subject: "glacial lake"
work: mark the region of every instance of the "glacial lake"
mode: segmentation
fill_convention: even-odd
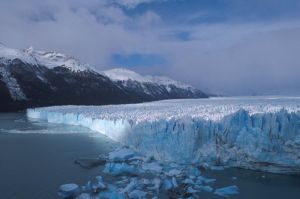
[[[116,148],[119,144],[100,134],[83,127],[55,124],[51,124],[40,121],[28,121],[25,113],[0,113],[0,120],[0,199],[54,199],[58,198],[57,193],[58,187],[62,184],[71,182],[83,185],[97,175],[102,175],[102,168],[98,167],[91,169],[84,169],[73,162],[78,158],[94,158],[101,154],[106,154]],[[204,176],[218,179],[213,187],[215,188],[232,185],[237,185],[241,193],[229,198],[254,199],[280,199],[284,198],[295,199],[299,199],[300,195],[300,176],[279,175],[252,171],[232,168],[220,171],[205,171]],[[203,193],[203,198],[223,198],[218,196]]]

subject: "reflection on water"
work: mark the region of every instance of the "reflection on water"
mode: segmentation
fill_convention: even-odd
[[[118,145],[99,133],[95,133],[88,129],[82,127],[52,124],[38,121],[28,121],[23,113],[14,113],[12,114],[0,114],[0,195],[0,199],[53,199],[58,198],[56,193],[59,185],[64,183],[73,182],[82,185],[97,175],[101,174],[102,168],[100,167],[89,170],[83,169],[74,163],[74,160],[81,157],[96,157],[100,154],[107,153]],[[240,190],[240,194],[231,198],[254,199],[280,199],[285,198],[294,199],[298,199],[300,195],[300,176],[289,176],[270,174],[245,170],[235,169],[228,169],[223,171],[208,171],[203,174],[207,177],[216,178],[217,180],[213,187],[215,188],[232,185],[237,185]],[[221,198],[221,197],[203,193],[203,198]]]

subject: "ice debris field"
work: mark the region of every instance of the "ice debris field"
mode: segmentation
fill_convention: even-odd
[[[159,160],[168,160],[180,163],[203,163],[213,166],[231,166],[280,173],[299,173],[300,169],[300,97],[244,97],[242,98],[219,98],[184,100],[169,100],[147,103],[123,105],[91,106],[62,106],[28,109],[27,114],[28,118],[41,119],[50,122],[84,126],[106,135],[116,141],[133,148],[142,154],[154,157]]]
[[[148,198],[152,199],[165,198],[185,198],[194,199],[213,194],[222,197],[228,197],[239,193],[239,188],[235,185],[230,185],[223,187],[219,187],[215,186],[216,179],[205,178],[201,172],[207,165],[181,165],[176,163],[160,161],[150,156],[150,157],[145,156],[127,147],[121,147],[110,153],[106,156],[100,156],[99,160],[105,164],[103,171],[106,175],[113,176],[114,181],[105,179],[103,176],[98,176],[93,179],[82,186],[73,183],[61,185],[58,192],[59,196],[63,198],[90,199],[92,198],[97,199],[141,199]]]

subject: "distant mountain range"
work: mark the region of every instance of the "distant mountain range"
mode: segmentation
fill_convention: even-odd
[[[11,49],[0,43],[0,95],[1,99],[0,106],[0,111],[15,111],[24,109],[30,107],[73,104],[71,105],[93,105],[116,104],[133,103],[166,99],[195,98],[208,98],[206,94],[190,85],[173,80],[167,77],[153,76],[144,76],[129,70],[119,68],[100,72],[92,69],[89,65],[83,64],[76,58],[61,53],[53,52],[44,52],[35,50],[31,48],[24,50]]]

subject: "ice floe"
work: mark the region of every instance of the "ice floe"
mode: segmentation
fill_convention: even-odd
[[[230,195],[234,195],[239,193],[238,187],[236,185],[232,185],[232,186],[225,187],[216,189],[214,193],[214,194],[226,197],[229,197]]]

